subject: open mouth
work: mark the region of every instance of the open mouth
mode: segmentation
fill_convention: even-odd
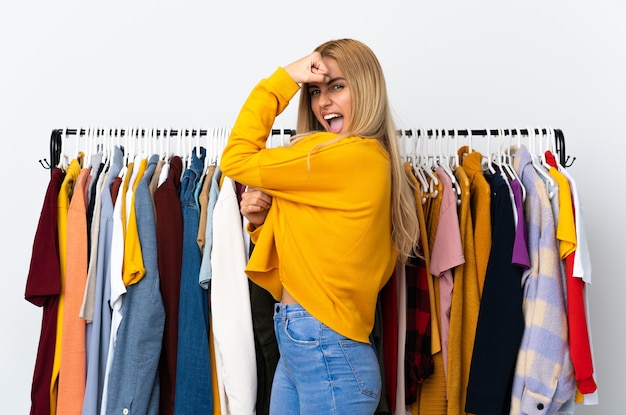
[[[344,124],[344,117],[338,114],[328,114],[324,116],[324,118],[327,123],[328,127],[328,131],[335,133],[339,133],[343,128]]]

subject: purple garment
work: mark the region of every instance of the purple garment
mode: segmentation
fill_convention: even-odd
[[[517,265],[525,269],[530,269],[530,260],[528,251],[527,236],[526,223],[523,204],[521,185],[518,180],[515,179],[508,182],[513,192],[518,219],[515,233],[515,237],[512,256],[512,264]]]

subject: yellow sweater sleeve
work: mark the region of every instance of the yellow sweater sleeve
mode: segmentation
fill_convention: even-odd
[[[127,286],[137,283],[144,277],[146,271],[144,267],[143,259],[138,231],[134,204],[135,202],[135,191],[147,167],[147,159],[142,159],[138,167],[137,177],[132,185],[133,189],[129,216],[125,236],[124,251],[123,274],[123,283]]]
[[[278,68],[270,77],[262,80],[252,91],[241,110],[231,132],[229,141],[222,154],[220,161],[220,167],[225,175],[235,178],[240,182],[249,186],[262,187],[258,169],[261,156],[259,150],[266,148],[266,142],[276,117],[285,109],[290,100],[299,90],[299,85],[293,81],[284,69]]]

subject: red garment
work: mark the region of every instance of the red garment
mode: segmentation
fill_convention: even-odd
[[[176,378],[179,298],[180,294],[180,282],[182,266],[183,228],[182,213],[179,196],[180,180],[182,169],[182,159],[175,155],[170,161],[170,168],[168,176],[164,183],[155,190],[154,195],[157,229],[158,267],[161,293],[166,317],[164,327],[162,350],[159,365],[159,373],[161,390],[159,411],[161,415],[172,415],[174,411],[174,405]]]
[[[113,203],[114,204],[115,204],[120,187],[123,181],[124,180],[120,177],[116,177],[111,185],[111,195]]]
[[[591,349],[589,340],[584,298],[585,282],[580,278],[573,276],[574,261],[575,253],[571,253],[566,259],[567,310],[570,342],[570,354],[574,367],[575,377],[579,391],[583,394],[589,394],[595,392],[597,388],[593,375],[593,366]]]
[[[586,317],[586,309],[584,297],[585,283],[582,279],[573,275],[574,265],[575,251],[565,258],[566,281],[567,297],[567,314],[569,333],[569,341],[570,353],[574,369],[578,390],[583,394],[589,394],[596,391],[597,386],[593,378],[593,363]],[[546,162],[552,167],[557,168],[557,163],[551,151],[545,151]],[[574,219],[576,213],[574,210]]]
[[[31,414],[50,414],[50,387],[52,375],[55,350],[58,306],[61,285],[57,223],[57,199],[65,174],[60,168],[53,168],[50,181],[45,195],[37,229],[33,243],[31,261],[25,289],[25,299],[38,307],[43,307],[41,330],[33,377],[31,393]]]
[[[405,404],[410,405],[417,401],[419,387],[434,371],[434,363],[431,351],[431,322],[430,303],[428,282],[429,274],[424,261],[420,260],[415,266],[409,265],[405,266],[407,290],[405,360]]]
[[[383,348],[385,376],[386,393],[389,398],[389,405],[393,414],[395,411],[395,400],[397,384],[398,339],[398,315],[397,280],[395,270],[392,275],[379,294],[382,313],[383,339]]]

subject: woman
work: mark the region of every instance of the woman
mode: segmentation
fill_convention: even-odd
[[[280,356],[272,387],[270,410],[271,414],[371,414],[375,412],[380,394],[381,378],[376,355],[370,341],[378,293],[391,276],[397,259],[405,262],[416,245],[419,233],[413,190],[401,163],[389,107],[384,76],[379,62],[369,47],[356,40],[341,39],[321,44],[313,53],[277,70],[254,88],[239,114],[220,162],[222,173],[250,188],[242,198],[241,211],[250,221],[249,231],[255,247],[246,270],[252,280],[269,291],[277,301],[274,318]],[[297,128],[299,134],[285,147],[266,149],[266,143],[275,119],[298,91],[301,91]]]

